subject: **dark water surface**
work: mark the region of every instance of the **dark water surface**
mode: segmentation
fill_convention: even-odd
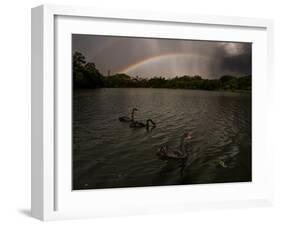
[[[243,93],[166,89],[104,88],[91,90],[75,90],[73,98],[73,189],[85,189],[119,187],[188,184],[251,181],[251,93]],[[160,160],[156,154],[160,145],[165,144],[174,147],[179,147],[180,138],[184,132],[191,132],[193,138],[188,143],[189,158],[185,160]],[[129,124],[118,121],[118,116],[129,116],[132,107],[136,107],[140,110],[135,115],[136,120],[144,121],[148,118],[153,119],[158,126],[149,133],[145,128],[135,129],[129,128]]]

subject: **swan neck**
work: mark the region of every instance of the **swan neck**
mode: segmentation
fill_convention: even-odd
[[[150,119],[146,120],[146,126],[149,127],[149,124],[150,120],[148,120]]]
[[[148,128],[150,123],[153,125],[151,126],[155,126],[155,123],[151,120],[153,119],[149,119],[146,121],[146,125]]]
[[[135,110],[133,109],[131,113],[131,120],[134,121],[134,114]]]

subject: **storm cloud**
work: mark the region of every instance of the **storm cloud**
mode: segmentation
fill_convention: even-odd
[[[136,76],[149,78],[156,76],[161,76],[167,78],[186,75],[199,75],[204,78],[217,78],[223,75],[231,75],[235,76],[250,75],[252,70],[251,59],[252,47],[251,43],[226,42],[214,41],[185,40],[125,37],[104,36],[94,35],[86,35],[74,34],[72,37],[72,52],[80,52],[85,56],[87,61],[95,63],[97,68],[104,74],[126,73],[132,76]]]

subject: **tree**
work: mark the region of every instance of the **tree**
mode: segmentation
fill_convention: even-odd
[[[103,76],[97,68],[94,62],[87,62],[84,55],[76,51],[73,55],[73,82],[74,88],[93,88],[110,87],[114,88],[125,87],[131,87],[138,88],[136,87],[151,88],[161,88],[184,89],[216,90],[251,90],[251,76],[246,76],[236,77],[229,75],[225,75],[218,79],[204,79],[198,75],[193,76],[185,75],[167,79],[164,77],[153,77],[149,79],[142,78],[138,76],[132,77],[124,73],[118,73],[113,75]]]
[[[102,87],[103,85],[103,76],[96,68],[95,64],[91,62],[86,62],[85,58],[81,53],[77,52],[76,51],[73,55],[73,76],[74,88],[95,88]]]
[[[85,58],[81,53],[77,52],[76,51],[73,55],[72,61],[73,69],[73,80],[74,86],[75,88],[81,86],[83,84],[84,76],[84,66],[86,62]]]

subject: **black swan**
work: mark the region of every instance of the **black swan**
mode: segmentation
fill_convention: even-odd
[[[134,115],[135,111],[139,111],[138,110],[137,108],[133,108],[131,114],[131,118],[126,116],[119,117],[119,121],[122,122],[134,122]]]
[[[169,158],[174,159],[184,159],[188,157],[188,153],[187,152],[184,148],[184,144],[185,140],[190,140],[192,137],[190,133],[184,133],[182,137],[181,136],[180,144],[179,148],[174,148],[170,149],[168,145],[161,145],[158,151],[157,150],[157,155],[161,158],[165,159]]]
[[[154,128],[156,127],[156,125],[153,121],[152,119],[150,119],[146,120],[146,123],[145,123],[137,121],[133,121],[130,123],[130,127],[133,128],[141,128],[146,127],[147,130],[148,128],[149,130],[150,126],[151,123],[151,127]]]

